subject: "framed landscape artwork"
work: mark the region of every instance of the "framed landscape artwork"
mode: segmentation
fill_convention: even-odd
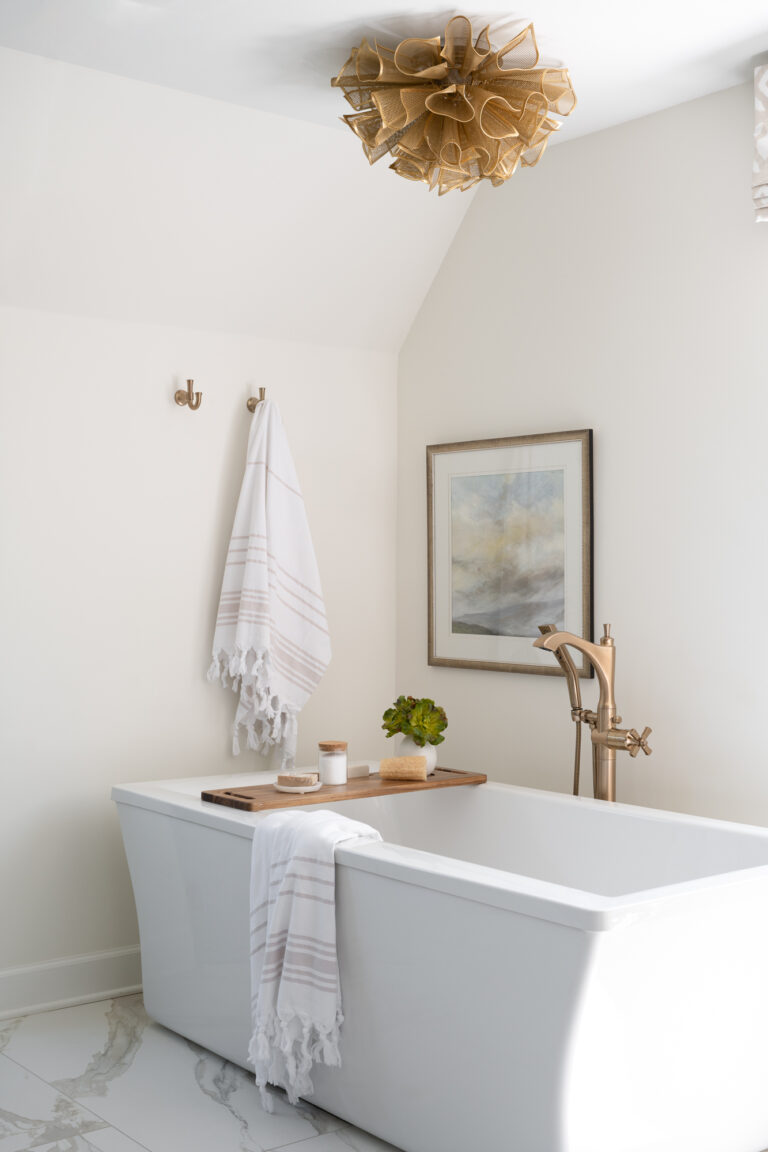
[[[563,675],[551,653],[531,646],[541,624],[551,624],[592,640],[592,436],[591,429],[428,446],[427,451],[429,615],[429,664],[550,675]],[[577,665],[580,676],[591,676],[591,667],[584,658]]]

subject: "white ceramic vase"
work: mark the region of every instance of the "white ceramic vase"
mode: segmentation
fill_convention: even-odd
[[[427,775],[434,773],[437,763],[437,746],[430,744],[426,744],[422,747],[416,744],[414,740],[408,736],[401,736],[398,747],[398,756],[422,756],[426,757],[427,763]]]

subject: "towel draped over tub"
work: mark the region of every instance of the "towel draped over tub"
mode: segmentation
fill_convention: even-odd
[[[251,878],[251,966],[252,1036],[249,1051],[265,1108],[271,1111],[271,1101],[265,1090],[268,1082],[284,1087],[292,1104],[313,1091],[310,1071],[315,1062],[338,1067],[341,1062],[339,1047],[340,1029],[343,1019],[336,943],[335,852],[337,844],[354,839],[382,840],[374,828],[330,811],[301,812],[282,809],[261,818],[254,831]]]
[[[257,406],[250,429],[246,466],[225,566],[208,678],[230,686],[239,693],[233,736],[233,753],[240,753],[240,730],[245,731],[248,747],[265,755],[274,747],[281,749],[281,768],[294,766],[298,715],[322,677],[332,655],[319,574],[301,491],[277,405],[266,399]]]

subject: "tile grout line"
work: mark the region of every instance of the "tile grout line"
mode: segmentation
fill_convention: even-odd
[[[283,1152],[283,1149],[300,1149],[303,1145],[310,1146],[312,1141],[321,1139],[326,1135],[334,1135],[346,1129],[353,1127],[343,1121],[338,1129],[331,1129],[323,1133],[318,1132],[315,1136],[309,1137],[305,1137],[299,1140],[272,1146],[271,1148],[265,1148],[263,1152]],[[354,1152],[351,1148],[349,1152]]]
[[[302,1145],[309,1145],[311,1141],[319,1139],[326,1134],[317,1133],[315,1136],[291,1142],[272,1146],[272,1148],[265,1148],[263,1152],[283,1152],[284,1149],[300,1149]]]
[[[70,1101],[102,1122],[103,1127],[93,1131],[100,1131],[111,1129],[118,1132],[144,1152],[152,1152],[154,1151],[135,1137],[104,1117],[93,1108],[83,1105],[78,1097],[71,1095],[59,1086],[51,1083],[16,1059],[8,1055],[4,1050],[0,1050],[0,1057],[5,1056],[11,1062],[31,1076],[37,1081],[45,1085],[58,1095]],[[271,1152],[279,1152],[284,1147],[290,1147],[285,1143],[272,1146]],[[324,1134],[316,1131],[313,1136],[303,1138],[304,1142],[318,1138]],[[269,1152],[271,1151],[260,1144],[258,1152]],[[346,1127],[345,1122],[341,1121],[339,1127]],[[309,1124],[313,1122],[307,1118]],[[291,1143],[302,1143],[300,1141]]]
[[[35,1080],[49,1088],[53,1092],[76,1104],[79,1107],[90,1114],[96,1119],[102,1121],[103,1127],[112,1127],[107,1120],[91,1109],[56,1089],[54,1086],[19,1061],[2,1052],[0,1058],[4,1058],[13,1063]]]
[[[0,1057],[6,1056],[8,1060],[57,1094],[72,1102],[103,1123],[103,1128],[97,1131],[111,1129],[118,1132],[144,1152],[153,1152],[153,1150],[130,1134],[100,1114],[95,1108],[82,1104],[80,1098],[70,1094],[57,1084],[51,1083],[17,1059],[9,1055],[4,1049],[0,1049]],[[298,1148],[322,1137],[349,1129],[351,1125],[337,1117],[339,1121],[338,1127],[330,1128],[325,1132],[317,1131],[311,1136],[305,1136],[296,1141],[284,1142],[272,1145],[268,1148],[260,1144],[261,1152],[280,1152],[284,1148]],[[309,1117],[302,1117],[311,1125],[313,1120]],[[21,1022],[28,1017],[23,1016],[18,1018]],[[306,1101],[311,1109],[311,1102]],[[302,1115],[297,1108],[297,1114]]]
[[[132,1136],[125,1132],[114,1124],[107,1124],[110,1129],[118,1132],[135,1145],[137,1149],[141,1149],[145,1152],[153,1152],[146,1145]]]
[[[301,1137],[299,1140],[286,1142],[263,1148],[263,1152],[280,1152],[284,1149],[299,1147],[312,1141],[327,1135],[332,1135],[337,1133],[352,1126],[340,1118],[336,1117],[339,1121],[338,1127],[328,1128],[323,1131],[316,1130],[315,1135],[308,1137]],[[301,1112],[296,1105],[290,1105],[295,1111],[296,1115],[301,1116]],[[313,1124],[312,1118],[306,1116],[302,1116],[309,1124]],[[307,1099],[303,1102],[311,1108],[314,1106]],[[329,1116],[333,1116],[333,1113],[325,1113]]]
[[[72,1096],[55,1086],[13,1057],[2,1051],[0,1057],[4,1057],[31,1076],[37,1081],[45,1085],[55,1093],[70,1101],[102,1122],[104,1127],[93,1131],[100,1131],[109,1128],[118,1132],[145,1152],[153,1152],[147,1146],[125,1131],[109,1121],[93,1109],[81,1103],[80,1099]]]

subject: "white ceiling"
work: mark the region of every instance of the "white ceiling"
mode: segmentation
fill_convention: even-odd
[[[452,12],[426,8],[426,16],[403,11],[403,4],[389,0],[337,0],[321,5],[315,0],[285,0],[269,5],[260,0],[0,0],[0,45],[297,119],[332,125],[347,108],[340,93],[329,86],[329,79],[363,35],[376,34],[382,42],[438,32]],[[768,6],[765,0],[650,0],[634,5],[623,0],[530,0],[524,12],[485,11],[486,21],[533,20],[544,59],[567,64],[580,102],[561,132],[561,139],[573,138],[747,80],[755,58],[768,52]]]
[[[0,303],[192,327],[216,328],[307,342],[398,350],[475,193],[441,198],[388,172],[386,160],[370,171],[358,142],[337,119],[348,107],[329,81],[364,34],[388,41],[440,32],[454,10],[414,16],[388,0],[286,0],[268,7],[263,0],[0,0],[0,114],[0,156],[14,156],[10,180],[0,180]],[[533,20],[544,60],[567,64],[580,102],[559,135],[564,141],[747,80],[754,58],[768,51],[768,0],[732,0],[729,5],[702,0],[648,0],[640,7],[618,0],[532,0],[525,15]],[[500,10],[485,13],[495,45],[505,43],[520,14]],[[212,100],[179,100],[178,91]],[[45,57],[82,67],[57,68]]]

